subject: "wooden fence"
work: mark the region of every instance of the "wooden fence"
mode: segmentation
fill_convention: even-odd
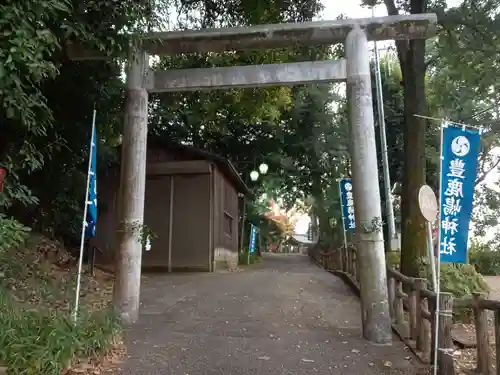
[[[455,350],[452,336],[453,312],[453,307],[471,308],[474,314],[474,322],[477,343],[476,348],[476,360],[477,374],[486,375],[495,374],[500,375],[500,301],[487,299],[484,294],[477,293],[471,296],[462,298],[455,298],[449,293],[441,292],[439,300],[439,313],[438,338],[439,342],[438,361],[440,375],[455,375],[454,361],[452,355]],[[436,305],[437,299],[436,293],[428,289],[426,279],[410,278],[391,268],[387,268],[387,280],[389,308],[394,330],[424,362],[432,363],[434,356],[435,320]],[[359,271],[355,248],[349,247],[346,255],[339,251],[318,252],[310,255],[325,268],[334,271],[340,271],[347,275],[355,286],[359,288]],[[494,337],[495,347],[493,351],[489,335],[487,310],[494,311]]]

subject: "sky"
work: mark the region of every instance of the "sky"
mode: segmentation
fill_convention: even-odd
[[[324,10],[318,19],[329,20],[334,20],[338,15],[342,13],[346,15],[350,18],[364,18],[372,16],[371,8],[360,6],[362,0],[323,0]],[[379,5],[375,7],[375,16],[380,17],[387,16],[387,13],[385,5]],[[453,7],[462,3],[462,0],[447,0],[448,6]]]
[[[334,20],[338,15],[342,13],[346,15],[350,18],[363,18],[372,16],[372,12],[370,8],[360,6],[361,0],[353,0],[349,1],[343,0],[323,0],[324,9],[320,17],[320,18],[324,20]],[[387,12],[384,5],[379,5],[375,7],[375,16],[386,16]]]

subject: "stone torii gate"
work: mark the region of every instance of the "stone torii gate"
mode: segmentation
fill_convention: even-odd
[[[139,231],[132,229],[143,226],[146,163],[148,92],[159,92],[286,85],[333,81],[347,81],[350,129],[350,146],[359,260],[363,327],[363,336],[370,341],[382,344],[390,344],[392,337],[387,294],[383,237],[380,222],[382,217],[379,190],[369,60],[368,41],[421,39],[435,36],[437,17],[433,13],[416,15],[252,26],[248,27],[209,29],[149,34],[140,38],[139,47],[131,49],[127,71],[125,119],[123,138],[116,244],[118,248],[114,300],[118,313],[127,324],[138,319],[142,250],[139,241]],[[265,49],[289,47],[295,45],[329,45],[345,42],[346,60],[302,62],[297,63],[159,71],[152,71],[148,65],[148,55],[170,55],[188,53],[222,52],[232,50]],[[73,44],[68,46],[68,55],[74,60],[96,60],[104,57]]]

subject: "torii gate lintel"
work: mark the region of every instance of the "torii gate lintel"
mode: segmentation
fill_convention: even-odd
[[[183,54],[249,50],[262,49],[285,48],[295,45],[302,46],[343,43],[352,29],[358,26],[365,30],[369,41],[423,39],[435,36],[436,30],[437,18],[435,14],[413,14],[370,18],[333,20],[263,25],[257,25],[246,27],[221,28],[150,33],[140,36],[141,48],[150,55],[172,55]],[[101,52],[87,49],[77,43],[68,43],[67,50],[70,58],[76,60],[92,60],[105,58]]]

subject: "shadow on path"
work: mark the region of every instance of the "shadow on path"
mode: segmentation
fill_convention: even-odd
[[[120,375],[175,375],[304,374],[340,374],[344,375],[403,374],[417,375],[426,373],[401,342],[395,338],[392,347],[373,346],[362,339],[359,302],[341,280],[312,264],[306,256],[293,254],[287,255],[266,254],[263,266],[234,273],[164,275],[145,277],[143,281],[141,319],[128,332],[129,359],[121,366]]]

